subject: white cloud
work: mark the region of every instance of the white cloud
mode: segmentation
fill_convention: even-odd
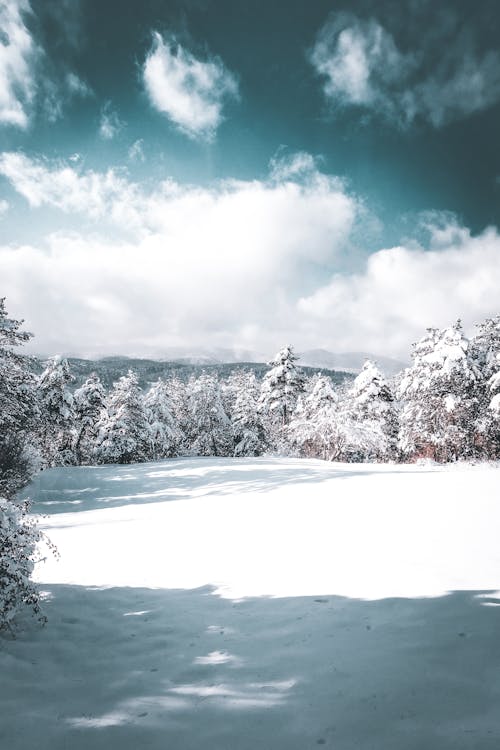
[[[392,35],[374,19],[363,20],[350,13],[340,13],[332,16],[320,30],[310,56],[311,63],[324,80],[324,95],[334,108],[357,106],[380,114],[396,125],[405,127],[420,119],[438,127],[486,108],[500,100],[500,53],[493,49],[480,54],[476,52],[473,35],[459,35],[451,22],[437,22],[432,34],[427,34],[417,48],[403,54],[398,48]]]
[[[143,139],[138,139],[131,145],[128,151],[128,157],[131,161],[136,162],[144,162],[146,157],[145,156],[143,146],[144,142]]]
[[[0,199],[0,219],[5,215],[9,208],[9,204],[6,200]]]
[[[34,98],[36,89],[33,79],[33,67],[37,59],[39,52],[23,20],[23,15],[30,11],[29,3],[25,0],[0,0],[0,123],[26,128],[28,124],[28,110]]]
[[[238,86],[235,78],[218,57],[205,62],[198,59],[188,50],[181,46],[173,36],[162,37],[157,31],[153,36],[153,45],[145,60],[142,73],[145,88],[151,103],[158,111],[164,114],[183,132],[190,137],[209,140],[213,138],[218,127],[223,120],[222,109],[224,99],[238,96]]]
[[[51,206],[70,214],[74,213],[84,215],[94,220],[106,217],[111,221],[132,227],[143,223],[136,215],[138,209],[143,207],[136,187],[116,171],[110,170],[104,173],[99,173],[89,170],[85,172],[77,168],[71,156],[72,167],[63,161],[51,165],[43,160],[32,159],[19,152],[5,152],[0,155],[0,171],[12,184],[16,191],[24,197],[32,207]]]
[[[54,121],[61,117],[64,102],[76,96],[87,97],[93,93],[89,85],[67,67],[63,60],[53,60],[32,35],[24,22],[33,13],[29,0],[0,0],[0,123],[26,129],[37,107],[48,121]]]
[[[484,318],[498,314],[498,301],[500,297],[500,237],[497,230],[490,228],[477,237],[472,237],[466,229],[453,223],[447,226],[440,226],[431,236],[430,247],[435,249],[402,246],[378,251],[370,256],[362,273],[347,275],[334,275],[330,282],[298,301],[298,309],[304,320],[303,334],[323,328],[327,320],[335,333],[337,347],[342,350],[356,348],[404,357],[408,355],[409,344],[422,336],[426,327],[445,326],[460,317],[469,329]]]
[[[147,193],[115,173],[78,172],[70,166],[35,162],[20,154],[2,155],[1,170],[35,210],[48,206],[94,219],[89,231],[53,235],[35,247],[4,246],[0,250],[0,275],[13,313],[20,310],[37,335],[36,346],[45,351],[57,350],[146,352],[186,343],[200,346],[210,340],[216,345],[260,346],[259,337],[277,330],[271,349],[290,334],[290,312],[300,291],[316,289],[317,277],[344,251],[357,218],[358,205],[336,179],[317,173],[303,182],[295,180],[227,181],[204,188],[166,182]],[[122,240],[125,222],[130,228],[128,239]],[[59,312],[64,299],[64,321]]]
[[[99,134],[102,139],[107,140],[112,140],[120,131],[124,127],[124,123],[120,119],[116,111],[113,110],[111,106],[111,102],[106,102],[101,111],[99,127]]]
[[[288,340],[300,349],[322,347],[336,351],[368,351],[405,358],[411,344],[430,325],[446,325],[460,315],[467,326],[497,312],[500,295],[500,236],[493,228],[474,238],[448,214],[427,214],[422,222],[431,236],[425,247],[413,243],[372,253],[362,271],[338,273],[350,250],[353,233],[364,218],[364,205],[337,178],[320,173],[311,156],[301,153],[273,162],[269,180],[226,181],[203,187],[162,182],[149,191],[127,179],[125,173],[84,171],[77,167],[32,160],[21,154],[2,154],[0,169],[36,211],[49,206],[90,222],[86,230],[52,234],[35,246],[0,245],[0,275],[11,313],[24,318],[36,335],[34,346],[44,352],[160,354],[169,346],[239,347],[271,353]]]

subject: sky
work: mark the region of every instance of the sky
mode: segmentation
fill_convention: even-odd
[[[289,342],[299,351],[321,348],[336,352],[363,351],[404,359],[428,326],[446,327],[460,317],[468,334],[486,317],[500,313],[500,9],[497,0],[438,2],[423,0],[251,0],[0,0],[0,296],[5,296],[7,309],[35,334],[30,349],[41,354],[160,356],[224,349],[270,355]]]

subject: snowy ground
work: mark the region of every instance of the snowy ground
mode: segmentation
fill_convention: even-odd
[[[44,472],[30,489],[36,512],[52,514],[42,523],[62,555],[39,566],[36,574],[47,596],[48,625],[42,630],[25,620],[16,640],[0,640],[0,748],[8,750],[142,750],[199,750],[305,750],[321,746],[347,750],[406,750],[497,749],[500,745],[500,468],[343,465],[284,459],[183,459],[139,466],[60,469]]]

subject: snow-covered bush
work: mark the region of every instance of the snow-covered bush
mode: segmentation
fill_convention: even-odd
[[[30,577],[37,558],[37,543],[41,540],[42,535],[33,519],[28,516],[28,508],[26,504],[18,505],[4,498],[0,498],[0,629],[12,629],[12,622],[14,618],[23,608],[28,607],[41,622],[45,620],[40,609],[40,594]]]

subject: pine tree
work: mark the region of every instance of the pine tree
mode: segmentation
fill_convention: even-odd
[[[353,420],[363,426],[373,434],[378,433],[379,437],[376,447],[361,455],[360,458],[371,460],[386,460],[396,457],[396,451],[398,431],[397,417],[393,395],[389,384],[374,362],[367,360],[359,374],[355,379],[347,394],[349,404],[350,414]]]
[[[67,385],[73,380],[67,360],[58,355],[48,360],[46,368],[40,377],[38,383],[38,398],[40,407],[42,428],[40,433],[42,457],[46,466],[68,465],[75,462],[73,447],[75,431],[75,419],[73,397]]]
[[[151,387],[145,396],[144,403],[150,430],[151,449],[152,453],[151,457],[155,460],[178,455],[178,450],[182,440],[182,434],[175,422],[173,411],[173,405],[170,392],[170,384],[159,378]]]
[[[265,375],[262,382],[259,402],[259,406],[268,441],[272,448],[279,451],[286,450],[287,446],[287,429],[297,404],[298,398],[304,390],[304,377],[301,371],[295,364],[298,359],[291,346],[286,346],[278,352],[273,360],[269,364],[271,368]]]
[[[107,399],[106,410],[100,421],[96,449],[96,460],[101,463],[116,463],[125,464],[146,461],[151,454],[151,434],[137,375],[129,370],[128,374],[122,377],[115,383]]]
[[[500,458],[500,314],[493,318],[488,318],[479,325],[477,333],[471,340],[471,347],[475,363],[480,373],[480,377],[476,385],[477,413],[475,425],[475,443],[476,451],[481,458],[492,459]]]
[[[179,437],[177,445],[177,455],[186,455],[189,451],[189,441],[188,436],[190,419],[188,408],[188,394],[189,386],[178,377],[174,376],[168,380],[169,400],[172,411],[173,421],[179,433]]]
[[[100,379],[96,374],[92,373],[82,386],[74,391],[74,409],[76,424],[76,434],[74,448],[77,464],[87,464],[93,462],[99,429],[99,424],[105,410],[106,395]]]
[[[37,544],[43,538],[34,518],[29,516],[29,504],[19,502],[16,498],[17,491],[28,483],[37,467],[37,457],[31,445],[34,432],[38,426],[38,412],[35,389],[36,379],[30,370],[31,360],[18,352],[17,348],[27,342],[32,335],[21,330],[22,322],[8,317],[4,299],[0,299],[0,630],[7,629],[12,630],[13,620],[23,607],[28,607],[40,620],[44,619],[40,613],[40,593],[30,578],[37,555]]]
[[[233,454],[234,446],[231,424],[223,405],[221,390],[217,377],[204,372],[199,377],[190,379],[187,389],[187,410],[188,414],[187,435],[190,453],[194,455],[207,456],[228,456]]]
[[[438,461],[449,461],[474,455],[474,427],[477,416],[477,402],[475,391],[480,375],[472,349],[463,333],[460,320],[454,325],[444,330],[428,329],[427,335],[414,345],[413,366],[405,371],[398,392],[402,402],[399,439],[401,448],[408,458],[428,457]]]
[[[264,432],[258,409],[258,401],[260,393],[260,388],[254,373],[241,371],[230,375],[232,389],[235,395],[232,406],[231,417],[234,440],[234,456],[258,456],[264,451]]]
[[[299,397],[292,421],[289,426],[289,437],[291,445],[298,450],[299,455],[327,460],[335,460],[342,452],[339,444],[338,421],[338,397],[333,388],[331,379],[326,376],[320,374],[308,380],[306,387],[307,392],[304,397]]]
[[[5,305],[5,299],[0,299],[0,497],[12,498],[18,490],[27,483],[36,469],[38,457],[32,446],[32,436],[39,426],[39,415],[35,389],[37,381],[31,371],[32,360],[16,351],[31,338],[31,334],[21,330],[22,322],[8,317]]]

